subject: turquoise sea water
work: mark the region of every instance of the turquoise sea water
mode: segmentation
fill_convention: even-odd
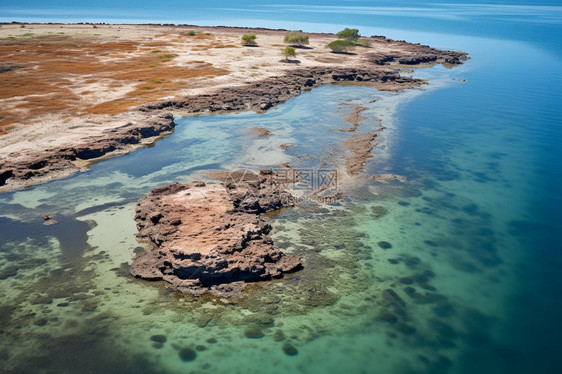
[[[384,33],[396,38],[467,51],[472,59],[461,67],[418,69],[415,76],[430,80],[427,88],[396,94],[381,93],[369,87],[325,86],[299,96],[263,115],[253,113],[180,119],[175,133],[147,148],[96,164],[88,172],[26,190],[0,195],[0,372],[37,372],[288,373],[556,373],[560,371],[562,259],[559,242],[561,202],[562,73],[560,7],[555,3],[501,5],[423,5],[440,9],[429,13],[404,2],[392,5],[376,2],[350,2],[346,10],[326,1],[321,9],[307,7],[298,13],[264,12],[262,7],[242,18],[240,11],[222,11],[224,22],[288,28],[302,20],[306,31],[337,31],[341,24],[358,26],[365,35]],[[340,146],[349,134],[331,131],[348,126],[343,119],[351,102],[368,106],[360,131],[372,131],[383,125],[366,174],[393,173],[406,177],[406,183],[369,183],[345,190],[350,197],[335,206],[300,205],[273,218],[274,236],[279,246],[304,257],[305,269],[282,280],[250,290],[240,301],[193,299],[170,292],[165,286],[128,278],[127,265],[143,244],[135,240],[134,203],[152,188],[173,181],[207,180],[205,170],[259,168],[287,162],[300,167],[336,167],[345,153]],[[250,127],[267,127],[274,135],[268,138],[253,138]],[[58,224],[43,226],[43,214],[53,214]],[[245,336],[256,329],[265,335],[260,339]],[[185,22],[208,15],[203,9]],[[278,147],[283,143],[295,144],[286,152]],[[296,355],[287,355],[289,344],[298,350]],[[334,11],[339,11],[337,25],[332,22]],[[218,9],[235,7],[212,3]]]

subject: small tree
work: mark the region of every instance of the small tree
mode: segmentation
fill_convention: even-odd
[[[284,39],[284,43],[299,46],[301,46],[309,44],[309,36],[299,31],[290,31],[285,35]]]
[[[289,57],[296,57],[296,52],[295,48],[288,46],[286,48],[282,50],[282,52],[285,57],[285,61],[287,62],[289,61]]]
[[[256,34],[252,33],[250,34],[244,34],[241,39],[241,44],[244,46],[254,46],[258,44],[255,42],[256,38]]]
[[[336,40],[328,44],[328,48],[330,48],[333,52],[338,53],[343,53],[355,48],[356,44],[354,41],[350,40]]]
[[[345,28],[345,29],[341,31],[336,34],[337,35],[339,39],[343,39],[347,40],[356,41],[360,38],[359,30],[357,29],[353,29]]]

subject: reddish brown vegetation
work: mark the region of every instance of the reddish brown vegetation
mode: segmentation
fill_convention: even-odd
[[[9,101],[0,108],[0,133],[5,132],[15,123],[31,123],[40,116],[55,114],[73,116],[89,113],[112,114],[124,112],[134,106],[171,95],[179,89],[189,83],[189,79],[228,74],[226,70],[214,68],[211,64],[206,63],[187,66],[177,66],[172,62],[177,55],[170,52],[171,46],[164,41],[143,43],[138,41],[109,41],[91,37],[73,37],[66,35],[51,35],[38,37],[10,39],[0,41],[0,60],[3,65],[14,67],[14,70],[4,69],[0,76],[1,82],[0,99],[18,99],[11,106]],[[96,92],[86,85],[99,83],[108,88],[125,88],[110,101],[98,102],[93,96]],[[205,40],[209,35],[201,34],[196,37]],[[154,54],[154,46],[159,47],[162,51]]]

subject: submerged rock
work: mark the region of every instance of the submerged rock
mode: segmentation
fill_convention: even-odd
[[[133,276],[149,280],[165,280],[179,291],[197,295],[207,292],[220,296],[239,296],[247,283],[281,277],[286,273],[298,270],[302,267],[299,256],[285,254],[275,248],[269,234],[272,227],[261,217],[261,213],[267,213],[290,205],[293,200],[280,184],[276,183],[270,170],[265,170],[258,173],[232,173],[225,176],[223,183],[206,185],[203,181],[184,184],[175,183],[155,189],[138,203],[135,217],[140,239],[147,239],[155,245],[152,250],[139,254],[133,262],[130,271]]]
[[[253,135],[257,137],[268,137],[272,135],[271,131],[265,128],[257,127],[253,127],[250,129]]]
[[[377,219],[387,214],[388,212],[388,210],[382,206],[372,206],[371,209],[373,218]]]
[[[287,355],[292,356],[299,354],[297,348],[292,345],[291,343],[287,342],[285,342],[282,347],[283,352]]]
[[[190,348],[186,347],[180,349],[178,353],[181,360],[185,362],[187,362],[192,361],[196,359],[197,355],[196,351]]]
[[[386,309],[381,309],[378,314],[377,317],[378,319],[386,322],[393,323],[397,322],[398,318],[393,313]]]
[[[274,341],[281,341],[285,340],[285,335],[283,331],[281,330],[276,330],[273,336]]]
[[[48,322],[46,318],[42,317],[44,318],[37,319],[39,320],[34,321],[34,325],[39,326],[45,326],[47,323]]]
[[[150,340],[154,342],[163,344],[164,343],[167,341],[167,337],[164,335],[152,335],[150,338]]]
[[[410,277],[403,277],[399,279],[399,282],[403,284],[411,284],[415,281]]]
[[[388,249],[392,248],[392,247],[391,243],[390,243],[386,241],[380,241],[377,243],[380,248],[384,249]]]
[[[263,313],[254,313],[243,318],[243,322],[247,324],[252,324],[264,326],[270,326],[274,324],[274,319],[271,315]]]
[[[264,333],[259,327],[253,326],[252,327],[248,327],[244,332],[244,336],[248,338],[257,339],[262,338],[264,337]]]
[[[17,275],[19,268],[18,266],[14,265],[10,265],[5,267],[0,270],[0,280],[6,279],[13,276]]]

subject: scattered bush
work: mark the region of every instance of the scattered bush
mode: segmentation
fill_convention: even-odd
[[[341,53],[346,52],[355,48],[356,44],[354,41],[350,40],[336,40],[328,44],[328,48],[330,48],[333,52],[337,53]]]
[[[241,39],[241,44],[244,46],[255,46],[258,44],[254,41],[256,40],[256,35],[253,33],[249,34],[244,34]]]
[[[345,28],[345,29],[337,33],[338,38],[341,39],[356,41],[360,38],[359,30],[357,29],[353,29]]]
[[[360,39],[356,41],[356,45],[363,47],[370,48],[371,46],[371,42],[367,39]]]
[[[184,32],[183,31],[182,35],[187,36],[194,36],[198,34],[196,32],[192,30],[189,30]]]
[[[300,46],[306,45],[309,44],[309,36],[299,31],[291,31],[286,34],[284,38],[284,43],[289,44]]]
[[[282,52],[285,57],[285,61],[287,62],[289,61],[289,57],[296,57],[296,52],[295,48],[288,46],[286,48],[282,50]]]

